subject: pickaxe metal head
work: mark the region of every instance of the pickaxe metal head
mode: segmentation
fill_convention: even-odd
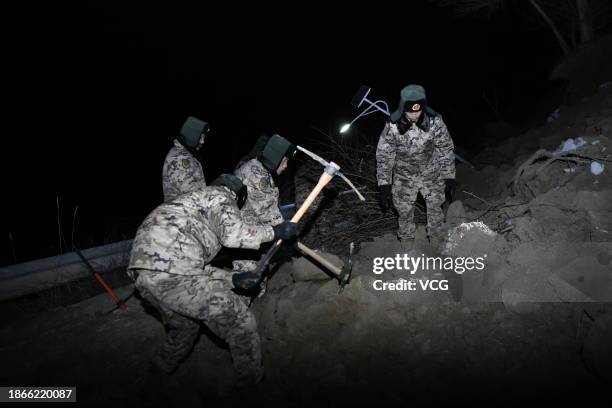
[[[352,271],[352,256],[354,245],[351,241],[348,259],[341,268],[331,262],[320,254],[298,241],[297,244],[297,248],[303,253],[312,258],[327,269],[329,275],[337,280],[340,286],[339,293],[341,292],[344,287],[349,283]]]
[[[324,159],[316,154],[298,145],[297,149],[301,151],[307,155],[327,168],[333,162],[329,162]],[[339,170],[339,166],[337,171],[336,169],[335,174],[342,178],[355,192],[361,201],[365,201],[365,197],[361,194],[351,181],[343,174]]]
[[[352,270],[352,256],[354,248],[354,244],[355,243],[351,242],[349,248],[349,256],[342,269],[342,271],[338,277],[340,288],[338,293],[340,293],[344,288],[350,281]]]

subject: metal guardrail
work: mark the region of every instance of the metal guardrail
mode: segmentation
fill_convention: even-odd
[[[0,300],[5,300],[15,298],[63,284],[78,279],[89,276],[90,272],[87,267],[75,252],[72,252],[56,256],[32,261],[19,264],[0,267]],[[131,248],[132,240],[126,240],[102,246],[86,249],[81,251],[99,274],[127,265]]]

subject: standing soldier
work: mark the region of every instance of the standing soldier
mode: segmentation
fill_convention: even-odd
[[[248,199],[242,212],[246,222],[261,225],[277,225],[284,221],[279,208],[279,192],[275,180],[287,167],[289,159],[296,153],[296,147],[278,134],[274,134],[266,141],[264,137],[260,137],[258,143],[265,141],[265,144],[257,156],[245,162],[236,169],[234,173],[248,188]]]
[[[391,116],[380,136],[376,152],[377,166],[377,180],[380,190],[379,201],[384,212],[389,208],[391,199],[399,215],[398,221],[399,227],[397,235],[399,239],[414,242],[416,227],[413,219],[415,202],[419,191],[426,201],[428,234],[431,244],[435,246],[441,241],[440,230],[444,218],[441,206],[445,200],[445,186],[454,184],[455,172],[453,143],[446,126],[440,115],[428,107],[424,87],[417,85],[409,85],[401,91],[399,108]]]
[[[174,141],[174,145],[167,154],[163,167],[162,178],[164,198],[164,202],[168,202],[180,195],[197,189],[206,186],[204,174],[202,166],[197,156],[205,141],[207,135],[210,131],[210,127],[208,123],[194,117],[189,116],[184,123],[179,134]]]
[[[261,243],[279,239],[292,239],[296,234],[296,223],[284,222],[273,227],[248,225],[243,222],[239,208],[246,199],[246,189],[234,175],[223,175],[214,181],[212,186],[186,193],[169,202],[162,204],[152,211],[138,229],[132,248],[128,271],[142,297],[159,310],[167,330],[167,336],[165,342],[152,360],[152,368],[169,374],[176,370],[180,362],[188,356],[199,333],[199,322],[203,322],[214,333],[228,343],[238,378],[237,386],[247,386],[260,381],[263,375],[262,356],[255,318],[247,306],[245,299],[233,292],[232,273],[209,265],[222,246],[257,249]],[[236,274],[235,280],[239,281],[243,274]]]

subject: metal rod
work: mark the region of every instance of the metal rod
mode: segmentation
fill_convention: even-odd
[[[388,116],[390,116],[390,114],[388,106],[385,102],[381,100],[374,102],[371,101],[365,97],[364,96],[364,101],[369,103],[372,106],[384,113]],[[385,105],[385,109],[382,108],[378,106],[378,103],[381,103]]]

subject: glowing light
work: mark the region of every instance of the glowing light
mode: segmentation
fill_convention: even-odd
[[[348,124],[343,125],[340,130],[340,133],[344,133],[348,131],[351,125],[347,123]]]

